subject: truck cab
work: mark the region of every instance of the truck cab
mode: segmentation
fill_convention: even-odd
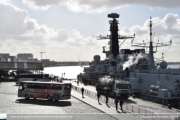
[[[129,98],[131,85],[130,85],[128,81],[115,81],[114,89],[114,93],[115,92],[117,97],[120,98],[125,98],[125,99]]]

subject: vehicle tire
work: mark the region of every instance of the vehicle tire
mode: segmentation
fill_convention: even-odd
[[[29,99],[29,95],[27,93],[25,96],[26,101],[27,100]]]
[[[58,102],[58,100],[55,100],[55,102]]]
[[[47,97],[48,101],[51,101],[52,100],[51,96],[49,96]]]

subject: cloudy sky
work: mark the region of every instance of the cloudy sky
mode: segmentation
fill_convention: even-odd
[[[120,14],[119,23],[119,33],[122,35],[131,35],[136,34],[135,42],[149,41],[149,18],[152,17],[153,25],[153,32],[155,32],[154,41],[166,42],[172,39],[173,43],[170,47],[159,48],[157,53],[154,56],[158,58],[162,57],[162,52],[164,52],[166,61],[180,61],[180,11],[180,1],[178,0],[137,0],[0,0],[0,53],[9,53],[14,56],[18,53],[33,53],[36,58],[40,59],[40,53],[35,52],[46,52],[42,57],[58,61],[78,61],[79,58],[82,61],[91,61],[94,55],[100,55],[102,60],[106,57],[102,52],[102,46],[107,45],[107,40],[97,40],[97,36],[100,34],[109,34],[109,18],[107,18],[107,14],[112,13],[116,13]],[[127,40],[120,48],[127,48],[136,49],[131,47],[131,40]]]

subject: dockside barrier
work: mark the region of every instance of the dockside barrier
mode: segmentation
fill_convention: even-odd
[[[123,105],[123,109],[128,111],[129,112],[138,116],[146,116],[144,117],[148,118],[147,116],[153,117],[148,119],[149,120],[164,120],[164,118],[160,116],[162,116],[162,115],[157,114],[153,112],[145,109],[138,106],[127,103],[124,103]],[[92,98],[97,100],[98,99],[97,97],[97,93],[84,89],[84,95],[85,95]],[[108,98],[108,105],[115,107],[114,101],[116,100],[112,98]],[[81,93],[81,88],[76,86],[72,85],[72,89],[77,92]],[[106,97],[103,95],[101,95],[99,100],[104,103],[106,102]],[[168,118],[170,119],[165,119],[168,120],[176,120],[173,118]],[[158,115],[158,117],[157,119],[157,115]]]

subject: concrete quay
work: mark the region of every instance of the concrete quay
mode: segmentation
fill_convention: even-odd
[[[117,119],[118,120],[122,120],[126,119],[131,120],[140,120],[139,116],[134,115],[129,112],[128,111],[124,109],[122,112],[120,109],[119,103],[118,106],[118,111],[116,111],[116,108],[112,106],[108,105],[110,106],[108,106],[104,103],[101,101],[100,100],[100,105],[97,100],[92,98],[85,95],[84,96],[83,98],[82,95],[82,94],[78,92],[77,92],[72,89],[71,94],[73,96],[87,104],[88,104],[97,109]],[[67,83],[71,82],[72,85],[75,85],[78,87],[84,87],[84,89],[89,89],[87,88],[91,89],[93,88],[94,90],[94,86],[84,86],[83,84],[79,84],[79,86],[78,86],[77,85],[74,81],[70,82],[72,81],[62,81],[65,82],[69,82]]]
[[[137,99],[133,99],[131,96],[128,100],[124,100],[125,103],[129,105],[133,105],[135,109],[135,107],[140,110],[135,112],[130,111],[125,108],[124,109],[124,111],[121,111],[120,108],[118,112],[117,112],[114,106],[107,107],[105,103],[101,102],[99,105],[97,100],[92,98],[85,95],[85,96],[83,99],[81,93],[74,90],[72,90],[72,96],[73,96],[82,101],[104,112],[105,113],[110,115],[118,119],[121,119],[123,115],[127,117],[123,117],[129,119],[140,119],[139,116],[140,114],[144,114],[144,112],[142,112],[142,109],[146,111],[147,111],[146,114],[153,115],[157,114],[158,115],[164,115],[162,114],[168,115],[168,116],[173,114],[174,115],[180,116],[180,112],[175,109],[170,109],[162,107],[162,105],[148,101],[143,100],[136,98]],[[74,81],[65,81],[65,80],[62,82],[67,82],[73,84],[71,85],[75,86],[80,89],[83,87],[86,90],[91,91],[95,93],[96,93],[96,90],[94,86],[81,84],[77,85],[78,84]],[[169,120],[173,120],[173,117],[169,119]],[[125,107],[127,106],[123,106]]]
[[[43,116],[41,117],[50,116],[64,117],[68,116],[72,117],[68,120],[100,120],[98,119],[105,120],[116,120],[115,118],[106,114],[98,109],[95,108],[87,104],[72,96],[71,95],[71,99],[65,100],[60,100],[57,102],[53,101],[49,101],[46,99],[38,99],[38,98],[35,100],[31,98],[32,99],[27,100],[26,101],[24,97],[19,97],[17,96],[18,92],[18,88],[15,84],[15,82],[1,82],[0,87],[0,114],[5,114],[10,115],[12,116],[7,119],[10,120],[20,120],[17,118],[15,119],[15,117],[22,116],[26,117],[30,116],[34,116],[38,117]],[[38,118],[34,118],[32,119],[24,119],[27,120],[49,120],[49,118],[45,119],[45,118],[42,119]],[[59,120],[60,118],[57,119],[53,118],[50,120]],[[65,118],[61,120],[66,120]]]
[[[30,114],[43,115],[41,116],[50,115],[68,115],[72,116],[73,120],[104,120],[122,120],[126,119],[131,120],[136,120],[143,119],[137,115],[126,110],[125,106],[124,105],[124,110],[122,112],[119,108],[117,113],[115,108],[112,104],[108,107],[105,103],[101,101],[99,105],[97,99],[94,99],[85,95],[83,99],[81,93],[74,90],[71,91],[72,95],[71,99],[65,100],[59,100],[58,102],[52,101],[47,101],[47,99],[39,99],[35,100],[33,99],[25,100],[24,97],[17,97],[18,89],[17,85],[16,87],[14,82],[1,82],[0,87],[0,113],[12,114],[19,115]],[[95,87],[90,85],[86,86],[85,87],[82,83],[78,86],[76,85],[78,84],[73,81],[63,81],[66,82],[71,82],[73,86],[74,86],[80,89],[80,88],[84,87],[85,91],[87,89],[90,91],[94,91],[95,93]],[[135,100],[131,98],[129,100],[125,100],[125,103],[133,104],[134,105],[138,105],[138,104],[142,106],[141,102],[138,101],[139,99],[134,99],[137,100],[136,102],[132,101]],[[156,104],[151,106],[152,102],[150,107],[155,108]],[[167,119],[170,120],[174,120],[172,119]],[[40,119],[38,118],[38,120],[42,120]],[[165,119],[161,119],[159,120],[163,120]],[[169,110],[172,111],[174,110]],[[37,119],[32,119],[35,120]]]

